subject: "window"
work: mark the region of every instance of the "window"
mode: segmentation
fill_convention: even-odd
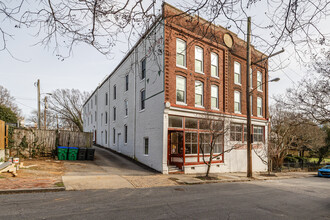
[[[219,108],[218,93],[219,87],[215,85],[212,85],[211,88],[211,108],[213,109],[217,109]]]
[[[113,99],[116,100],[116,85],[114,85],[113,88]]]
[[[262,91],[262,73],[259,71],[257,71],[257,89],[258,91]]]
[[[145,109],[145,90],[141,90],[140,95],[140,106],[141,110]]]
[[[93,100],[91,100],[91,109],[93,109]]]
[[[127,144],[128,134],[128,129],[127,125],[124,125],[124,135],[125,133],[124,139],[124,143]]]
[[[128,100],[126,100],[124,101],[125,109],[125,116],[129,115],[128,114]]]
[[[213,153],[220,154],[218,153],[222,153],[223,145],[223,134],[216,134],[215,137],[213,151]]]
[[[95,119],[95,123],[97,120],[97,112],[95,110],[95,118],[94,116]]]
[[[218,56],[217,54],[212,52],[211,55],[211,76],[217,77],[219,76],[218,69]]]
[[[149,138],[145,137],[147,138],[144,138],[144,154],[147,155],[149,154]]]
[[[195,81],[195,106],[203,106],[203,83],[199,81]]]
[[[253,140],[254,144],[256,142],[262,142],[264,141],[263,134],[263,127],[261,126],[253,126]]]
[[[257,100],[257,116],[262,116],[262,98],[258,97]]]
[[[95,105],[97,105],[97,96],[95,94]]]
[[[186,42],[180,39],[176,39],[176,63],[179,67],[180,66],[186,67]]]
[[[108,112],[105,112],[105,124],[107,124],[108,120]]]
[[[176,100],[177,102],[186,103],[186,78],[185,78],[181,76],[176,76]]]
[[[198,143],[197,136],[198,138],[197,132],[185,132],[185,154],[197,154],[198,152]]]
[[[129,77],[128,73],[125,77],[125,91],[128,91],[129,81]]]
[[[105,143],[106,145],[108,140],[107,139],[108,134],[107,136],[107,130],[105,130]]]
[[[91,113],[91,124],[93,120],[93,115]]]
[[[199,133],[199,139],[201,154],[204,152],[204,154],[209,154],[210,152],[211,135],[208,133]]]
[[[108,93],[106,93],[105,96],[105,105],[108,105]]]
[[[195,71],[198,72],[203,73],[203,49],[200,47],[196,46],[195,49]]]
[[[141,75],[141,79],[145,79],[146,73],[146,59],[143,59],[141,62],[142,70]]]
[[[115,139],[116,135],[116,131],[114,127],[113,130],[113,144],[115,144],[115,141],[116,137]]]
[[[183,121],[182,117],[176,116],[169,116],[169,127],[178,128],[182,128],[182,119]]]
[[[103,113],[101,113],[101,127],[103,123]]]
[[[237,62],[234,62],[234,83],[237,84],[241,84],[241,64]]]
[[[237,141],[241,142],[242,140],[242,124],[231,124],[230,129],[230,140],[233,141]]]
[[[244,137],[244,142],[247,142],[247,126],[245,125],[243,126],[244,130],[243,132],[245,133],[243,133]]]
[[[116,107],[113,107],[113,121],[117,120],[116,119]]]
[[[234,94],[234,109],[235,113],[241,113],[241,93],[239,91],[235,91]]]
[[[185,128],[192,129],[198,129],[198,120],[193,118],[185,118]]]

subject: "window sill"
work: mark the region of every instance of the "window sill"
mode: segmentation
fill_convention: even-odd
[[[211,110],[214,110],[219,111],[219,108],[211,108]]]
[[[149,154],[144,154],[144,156],[149,156]]]
[[[145,111],[145,109],[143,109],[139,111],[141,113]]]
[[[125,118],[124,119],[128,118],[128,115],[127,115],[123,117]]]
[[[205,109],[205,107],[200,105],[195,105],[196,108],[200,108]]]
[[[200,74],[205,75],[205,73],[198,71],[195,70],[195,74],[196,73]]]
[[[176,64],[176,68],[177,67],[187,70],[187,67]]]
[[[145,78],[141,79],[140,78],[140,83],[144,82],[145,80]]]
[[[180,105],[187,106],[187,104],[182,102],[176,102],[177,105]]]
[[[263,90],[261,90],[257,89],[258,92],[263,92]]]
[[[221,79],[217,76],[212,76],[211,74],[211,77],[217,79]]]
[[[238,114],[243,114],[240,112],[236,111],[233,113]]]
[[[235,86],[236,85],[242,86],[241,83],[235,83],[234,81]]]

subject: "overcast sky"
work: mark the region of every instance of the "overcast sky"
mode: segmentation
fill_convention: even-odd
[[[96,87],[117,65],[125,55],[122,49],[127,43],[117,45],[113,52],[116,55],[110,59],[107,58],[88,45],[80,44],[74,48],[73,55],[63,61],[59,60],[53,50],[45,48],[41,46],[32,46],[39,40],[31,34],[34,32],[23,28],[18,30],[12,28],[11,30],[15,38],[7,42],[7,46],[15,58],[5,51],[0,52],[0,84],[9,90],[16,100],[17,104],[23,113],[23,116],[28,117],[32,110],[37,109],[37,90],[33,83],[40,79],[41,83],[41,92],[46,93],[61,88],[72,88],[92,92]],[[269,73],[271,78],[280,77],[281,81],[274,83],[270,83],[269,88],[270,99],[275,94],[279,94],[284,93],[286,88],[290,87],[300,79],[306,71],[304,67],[297,64],[294,58],[294,54],[292,48],[286,47],[286,52],[272,59],[275,64],[284,63],[287,67],[278,71]],[[251,11],[252,21],[256,21],[258,17],[264,15],[263,11],[265,6],[260,6],[259,8],[255,8]],[[326,19],[322,23],[323,32],[330,33]],[[13,26],[13,24],[1,23],[2,26]],[[175,5],[175,0],[169,2]],[[256,28],[252,26],[253,31]]]

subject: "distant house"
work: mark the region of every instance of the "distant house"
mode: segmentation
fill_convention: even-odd
[[[205,115],[210,114],[224,118],[224,126],[229,127],[231,131],[216,140],[217,147],[215,153],[222,154],[213,160],[210,173],[246,171],[246,82],[246,43],[235,34],[222,27],[211,24],[197,16],[193,17],[184,14],[179,10],[165,3],[163,7],[163,14],[146,32],[115,69],[95,90],[84,105],[83,119],[84,123],[84,131],[93,132],[96,143],[131,157],[165,174],[175,170],[181,170],[185,173],[198,173],[205,172],[206,166],[202,161],[200,147],[202,141],[201,136],[206,135],[208,131],[202,126]],[[268,83],[267,66],[252,65],[252,87],[256,88],[251,95],[252,105],[252,117],[254,144],[261,148],[267,148],[268,119]],[[253,151],[253,171],[265,171],[267,167]],[[203,35],[196,26],[202,28],[204,24],[209,24],[214,34]],[[257,61],[263,54],[252,48],[252,59]],[[235,145],[239,148],[226,153],[223,152]],[[200,19],[198,24],[195,19]]]

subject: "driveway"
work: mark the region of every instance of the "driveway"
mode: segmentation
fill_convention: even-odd
[[[67,190],[104,189],[134,188],[150,183],[155,186],[166,186],[175,184],[165,176],[148,168],[143,167],[124,157],[102,148],[94,146],[95,152],[95,157],[94,161],[65,161],[64,165],[65,167],[65,173],[62,179]]]

